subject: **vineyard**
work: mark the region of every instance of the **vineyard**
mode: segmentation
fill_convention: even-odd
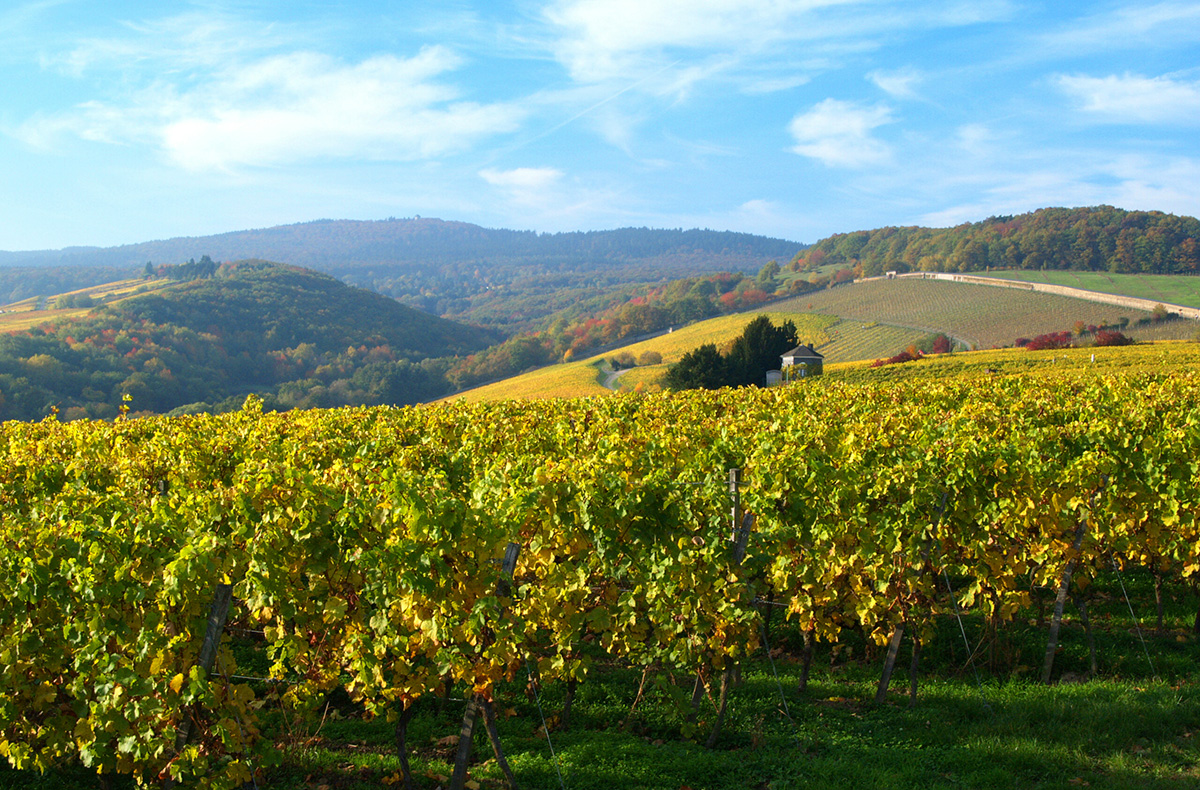
[[[1114,322],[1123,315],[1133,322],[1148,316],[1146,312],[1049,294],[996,288],[990,286],[911,279],[869,281],[816,292],[776,305],[776,309],[837,315],[844,319],[881,322],[910,327],[930,333],[945,332],[981,348],[1012,345],[1016,338],[1069,329],[1077,321],[1097,325]],[[1177,337],[1159,335],[1157,327],[1138,328],[1137,340]],[[1190,322],[1179,322],[1185,326],[1195,330]]]
[[[921,656],[950,638],[1003,646],[1002,634],[1038,608],[1043,654],[1029,674],[1044,683],[1063,677],[1057,642],[1068,601],[1083,615],[1102,606],[1099,580],[1150,578],[1156,589],[1185,590],[1200,579],[1200,378],[1190,372],[1102,372],[1087,368],[990,377],[813,386],[555,401],[266,413],[252,400],[237,414],[93,422],[3,423],[0,450],[0,755],[26,775],[74,767],[149,783],[225,788],[263,780],[281,762],[282,722],[321,718],[336,695],[365,718],[394,726],[398,784],[411,786],[407,733],[416,713],[459,693],[467,705],[449,786],[466,787],[475,721],[495,745],[494,774],[512,774],[497,733],[513,696],[553,692],[555,722],[564,727],[574,701],[613,672],[641,676],[628,716],[651,692],[672,700],[671,740],[719,746],[735,735],[725,719],[751,656],[770,655],[783,619],[797,636],[802,687],[817,649],[835,657],[852,644],[874,656],[882,702],[902,643],[910,646],[914,700]],[[1198,719],[1193,656],[1169,696],[1194,728]],[[1191,744],[1176,775],[1194,781],[1197,754]],[[780,722],[798,715],[779,686]]]

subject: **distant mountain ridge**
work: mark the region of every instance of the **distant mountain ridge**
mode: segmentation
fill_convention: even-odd
[[[146,263],[176,263],[206,255],[220,261],[251,259],[275,260],[327,273],[349,284],[373,290],[430,313],[462,321],[494,326],[508,332],[525,330],[560,308],[622,287],[725,271],[755,272],[769,260],[790,261],[804,246],[795,242],[727,231],[635,228],[551,234],[486,228],[468,223],[418,217],[375,221],[323,220],[208,236],[167,239],[107,248],[77,247],[56,251],[0,252],[0,302],[10,302],[48,292],[61,292],[137,274]]]
[[[206,254],[218,260],[257,258],[281,261],[318,270],[402,262],[447,262],[472,258],[505,259],[536,257],[587,257],[616,261],[700,252],[738,256],[791,258],[803,245],[794,242],[729,231],[634,228],[556,233],[485,228],[470,223],[418,217],[409,219],[365,220],[323,220],[197,237],[182,237],[110,247],[71,247],[58,250],[0,251],[0,266],[141,266],[147,261],[173,263]]]

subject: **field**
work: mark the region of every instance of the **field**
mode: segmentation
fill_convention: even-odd
[[[1058,270],[1034,271],[1019,270],[1015,271],[990,271],[986,276],[1021,281],[1053,284],[1112,294],[1128,296],[1184,306],[1200,307],[1200,277],[1188,275],[1156,275]]]
[[[927,280],[902,279],[898,280],[877,280],[839,287],[801,296],[773,307],[778,310],[835,315],[841,318],[892,324],[930,333],[941,331],[977,348],[1010,346],[1018,338],[1071,329],[1076,321],[1098,325],[1114,322],[1123,315],[1135,322],[1149,313],[1052,295],[978,285]],[[1137,332],[1131,328],[1130,333],[1142,339],[1156,339]]]
[[[87,423],[6,423],[0,449],[0,672],[9,693],[0,702],[0,752],[26,768],[0,771],[0,789],[123,788],[167,770],[294,790],[403,786],[394,715],[406,703],[413,719],[402,732],[418,788],[447,787],[467,701],[487,700],[518,786],[529,790],[803,788],[1141,788],[1179,790],[1200,785],[1200,486],[1199,346],[1179,343],[1092,350],[982,351],[893,366],[833,365],[829,377],[778,388],[576,400],[264,414],[253,406],[229,415]],[[218,581],[233,584],[231,613],[212,681],[192,670]],[[504,787],[501,768],[477,727],[470,787]],[[732,546],[727,468],[740,468],[739,505],[758,517]],[[181,758],[170,744],[184,709],[198,732]],[[1056,590],[1070,591],[1057,638],[1055,606]],[[891,643],[897,672],[878,688]]]
[[[52,306],[59,297],[86,296],[94,300],[97,306],[118,302],[131,296],[157,291],[172,284],[169,280],[148,281],[144,279],[131,279],[91,287],[50,297],[33,297],[0,307],[0,331],[23,331],[47,323],[84,316],[94,308],[67,308],[57,309]]]
[[[843,320],[829,328],[830,341],[818,348],[829,364],[890,357],[928,336],[927,332],[886,324]]]

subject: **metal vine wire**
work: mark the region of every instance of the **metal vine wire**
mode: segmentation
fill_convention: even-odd
[[[784,715],[787,719],[789,723],[795,726],[795,723],[791,716],[784,691],[776,668],[766,630],[765,624],[760,624],[764,646],[781,699]]]
[[[547,743],[555,766],[558,779],[561,790],[565,790],[565,784],[558,756],[554,748],[540,699],[540,695],[537,684],[534,680],[532,670],[529,662],[528,655],[523,657],[526,668],[530,686],[533,690],[535,700],[542,723],[543,730],[546,734]]]
[[[1140,624],[1140,620],[1135,613],[1123,581],[1123,577],[1116,561],[1115,557],[1111,557],[1111,562],[1120,584],[1128,608],[1135,625],[1136,632],[1141,643],[1143,651],[1151,671],[1152,676],[1157,678],[1157,673],[1147,647]]]

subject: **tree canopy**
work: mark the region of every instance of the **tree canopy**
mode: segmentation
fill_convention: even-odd
[[[1200,219],[1154,211],[1127,211],[1109,206],[1081,208],[1048,208],[1016,216],[996,216],[983,221],[942,229],[918,227],[889,227],[830,236],[797,255],[790,264],[794,271],[841,265],[854,268],[858,276],[877,276],[889,271],[981,271],[989,268],[1012,269],[1069,269],[1131,273],[1200,273]]]
[[[684,355],[681,360],[669,369],[665,379],[667,386],[675,390],[700,388],[713,389],[729,386],[760,386],[764,384],[767,371],[779,369],[782,355],[798,344],[797,331],[793,322],[787,321],[776,327],[767,316],[760,315],[749,323],[741,336],[734,340],[726,353],[721,353],[713,344],[706,344]]]

